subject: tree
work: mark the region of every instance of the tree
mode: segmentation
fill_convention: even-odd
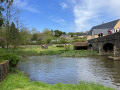
[[[16,28],[14,23],[12,22],[11,26],[10,27],[10,31],[9,38],[10,44],[14,46],[13,53],[15,52],[16,46],[17,45],[19,45],[19,37],[20,39],[19,34],[19,30]]]
[[[37,29],[36,28],[32,28],[31,32],[32,34],[37,33]]]
[[[6,47],[6,52],[8,52],[8,47],[10,43],[9,40],[10,27],[11,17],[12,17],[11,13],[12,11],[11,10],[13,2],[13,0],[4,0],[5,6],[4,7],[4,11],[6,12],[4,12],[6,16],[5,15],[6,19],[5,17],[5,22],[6,30],[5,28],[6,36],[6,43],[7,49]]]
[[[43,31],[43,35],[44,34],[48,35],[53,36],[53,31],[47,28],[46,27]]]
[[[31,40],[33,41],[37,41],[39,38],[40,32],[36,30],[38,29],[34,28],[30,31],[32,32],[32,36]]]
[[[54,31],[55,35],[54,36],[56,37],[60,37],[63,33],[61,31],[57,30]]]
[[[5,26],[5,33],[7,34],[5,36],[6,36],[6,46],[7,46],[7,48],[6,48],[6,52],[8,52],[8,46],[9,46],[9,44],[11,44],[11,41],[10,41],[11,38],[10,38],[11,35],[10,35],[11,34],[11,30],[10,29],[11,29],[10,23],[13,26],[13,23],[12,23],[14,21],[14,19],[16,20],[16,25],[17,25],[16,33],[20,31],[18,30],[18,18],[17,15],[19,13],[19,10],[16,9],[16,7],[13,6],[13,0],[1,0],[3,4],[1,4],[1,7],[3,10],[2,11],[4,10],[3,14],[4,14],[4,26]],[[2,23],[2,21],[1,22]],[[1,13],[2,14],[2,13]],[[15,15],[16,15],[16,16]],[[15,17],[15,18],[14,17]],[[13,42],[12,43],[13,43]]]
[[[22,29],[21,27],[20,34],[20,40],[19,40],[22,45],[24,45],[29,41],[31,40],[31,35],[29,30],[27,29],[29,28],[24,27]]]
[[[2,2],[3,4],[4,0],[0,0],[0,28],[2,26],[3,22],[3,18],[2,13],[4,10],[3,5],[2,7]]]
[[[43,43],[49,44],[52,39],[54,38],[53,31],[47,28],[45,28],[42,33],[38,33],[36,34],[37,38],[37,42],[39,42],[39,44],[45,44]],[[35,34],[34,33],[34,35],[35,35]],[[34,37],[35,39],[35,36]]]
[[[5,47],[6,39],[5,41],[5,36],[4,27],[3,27],[1,28],[0,29],[0,47],[1,45],[3,49]]]
[[[72,38],[74,35],[74,33],[73,32],[69,32],[69,36],[70,34]]]

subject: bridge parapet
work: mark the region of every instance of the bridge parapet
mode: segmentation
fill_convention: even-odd
[[[112,41],[118,39],[120,40],[120,33],[119,32],[117,33],[112,34],[105,36],[99,37],[94,39],[88,40],[88,44],[89,43],[102,42],[107,42]]]

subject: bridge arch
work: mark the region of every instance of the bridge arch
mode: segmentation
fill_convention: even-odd
[[[91,44],[89,44],[88,47],[89,50],[93,50],[93,45]]]
[[[105,52],[106,53],[112,53],[114,50],[114,44],[110,43],[107,43],[103,45],[103,49]]]

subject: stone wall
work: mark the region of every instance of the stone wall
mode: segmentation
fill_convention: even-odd
[[[100,52],[98,53],[107,54],[112,54],[112,56],[116,57],[120,57],[120,32],[116,32],[118,33],[111,34],[106,36],[104,36],[97,38],[89,40],[88,39],[88,44],[90,47],[91,45],[94,50],[98,50]]]
[[[9,61],[6,60],[6,61],[1,62],[0,65],[0,82],[4,80],[8,74],[9,70]]]

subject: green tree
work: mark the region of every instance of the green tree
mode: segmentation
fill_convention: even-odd
[[[56,30],[54,31],[55,35],[53,36],[57,37],[59,37],[64,33],[62,31]]]
[[[38,41],[40,42],[41,40],[41,44],[45,44],[43,43],[49,44],[54,37],[53,32],[53,31],[47,28],[45,28],[42,33],[41,32],[38,36]]]
[[[28,41],[29,42],[31,39],[31,34],[29,30],[27,29],[29,28],[24,27],[22,29],[21,27],[20,34],[20,42],[22,45],[26,45]]]
[[[7,49],[6,47],[6,52],[8,52],[8,47],[10,43],[9,40],[10,26],[11,19],[12,17],[12,13],[11,15],[12,11],[11,8],[12,10],[13,0],[4,0],[4,4],[5,2],[4,7],[4,12],[6,16],[4,16],[5,18],[4,17],[5,21],[6,30],[5,28],[6,38],[6,43]]]
[[[44,34],[48,35],[53,36],[53,31],[47,28],[46,27],[43,31],[43,35]]]
[[[10,27],[10,31],[9,38],[10,44],[14,46],[13,53],[14,53],[17,45],[19,45],[19,38],[20,40],[19,34],[19,30],[16,28],[14,23],[12,22],[11,26]]]
[[[39,30],[38,32],[37,29],[34,28],[30,31],[32,32],[32,36],[31,40],[34,41],[38,41],[40,34]]]
[[[73,32],[69,32],[69,36],[70,34],[72,38],[74,35],[74,33]]]
[[[3,18],[2,13],[4,10],[3,6],[4,0],[0,0],[0,28],[2,26],[3,22]]]
[[[6,43],[5,39],[5,35],[4,28],[5,27],[0,28],[0,47],[1,45],[3,49],[4,48]]]

